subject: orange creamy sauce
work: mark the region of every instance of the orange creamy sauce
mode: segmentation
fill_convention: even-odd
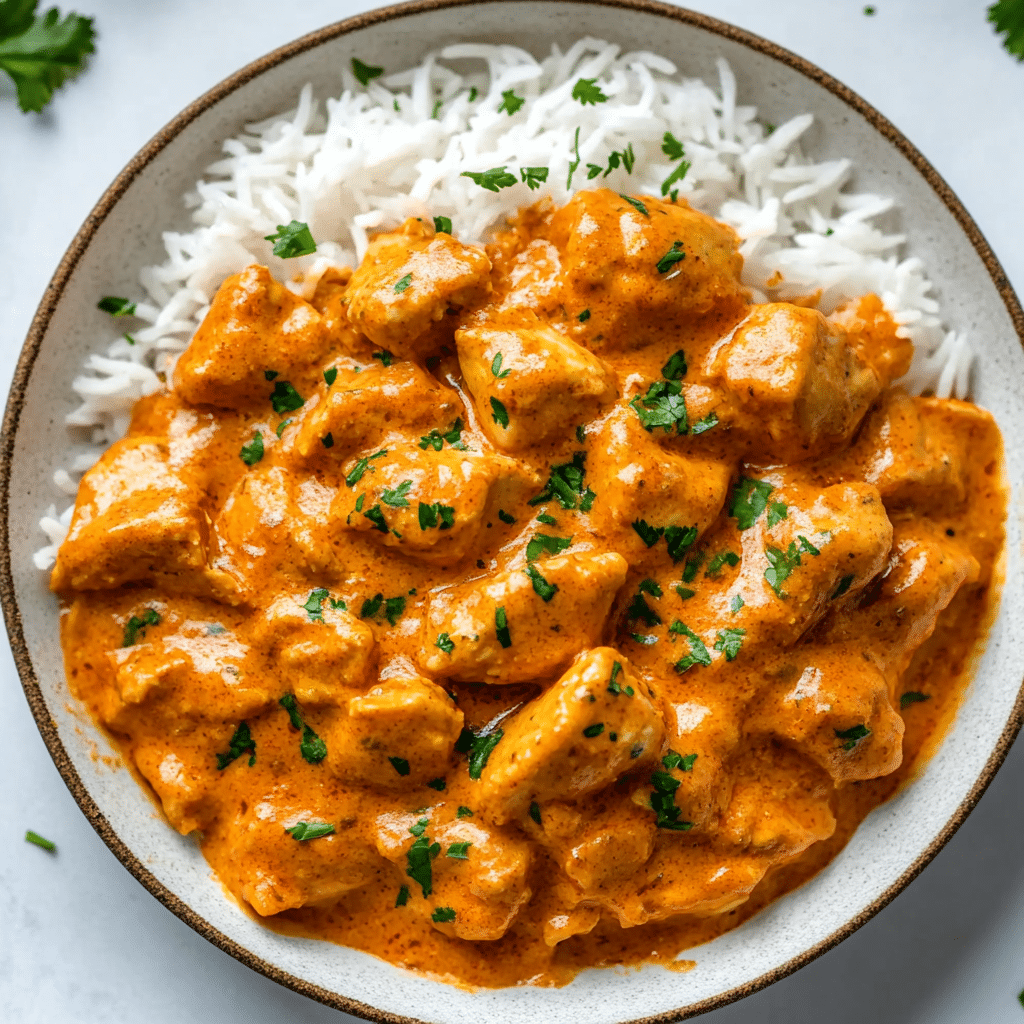
[[[307,304],[253,266],[225,282],[167,389],[138,403],[130,430],[85,477],[51,583],[63,599],[62,640],[71,688],[116,740],[180,833],[198,832],[206,857],[227,889],[279,931],[331,940],[464,986],[563,985],[585,966],[662,962],[733,927],[825,866],[865,816],[909,779],[950,722],[991,619],[1006,508],[999,432],[988,414],[966,402],[910,397],[890,383],[906,370],[911,351],[874,295],[830,316],[790,303],[750,306],[733,232],[684,206],[643,197],[639,208],[606,190],[578,194],[565,208],[534,207],[484,251],[414,221],[375,240],[355,274],[329,272]],[[303,840],[292,834],[301,823],[332,826],[330,834]]]

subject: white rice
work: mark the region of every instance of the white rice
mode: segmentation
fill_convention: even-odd
[[[357,264],[366,250],[368,231],[396,227],[408,216],[447,216],[461,241],[482,241],[506,215],[547,195],[560,205],[579,189],[604,185],[628,194],[661,194],[661,184],[677,165],[661,151],[666,131],[683,143],[690,168],[678,188],[691,205],[733,226],[743,241],[744,279],[758,302],[821,293],[819,307],[827,314],[844,300],[875,291],[916,350],[905,384],[911,392],[966,397],[972,357],[966,338],[944,327],[920,259],[902,257],[904,235],[885,232],[874,222],[894,206],[892,198],[847,191],[854,165],[847,159],[816,163],[801,151],[800,138],[814,120],[804,113],[775,128],[757,120],[756,107],[736,105],[736,81],[726,60],[718,59],[719,88],[679,74],[673,62],[650,52],[621,53],[618,45],[584,37],[563,53],[556,45],[542,62],[517,47],[461,43],[430,53],[416,68],[376,77],[364,88],[346,68],[342,95],[320,107],[307,84],[294,109],[256,124],[223,144],[224,155],[185,198],[195,226],[191,232],[164,232],[165,262],[141,269],[136,316],[147,325],[131,332],[134,343],[102,337],[72,385],[82,404],[67,417],[68,426],[87,429],[92,446],[53,477],[60,494],[74,496],[80,476],[127,429],[134,402],[161,387],[157,372],[167,374],[204,317],[221,281],[252,263],[265,264],[299,294],[309,297],[325,268]],[[318,245],[315,255],[284,261],[273,256],[265,237],[293,219],[307,222]],[[547,182],[534,192],[522,182],[494,194],[461,175],[504,166],[519,179],[522,167],[548,167]],[[40,570],[51,567],[73,511],[51,505],[39,525],[51,542],[33,556]],[[588,164],[608,165],[610,153],[630,147],[636,159],[631,174],[621,164],[608,175],[588,180]],[[571,96],[579,79],[595,79],[608,101],[584,105]],[[509,89],[526,101],[513,115],[500,108]],[[486,70],[458,73],[442,61],[486,65]],[[568,186],[570,164],[580,160]]]

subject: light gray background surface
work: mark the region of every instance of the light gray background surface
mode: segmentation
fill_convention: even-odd
[[[0,653],[0,1020],[27,1024],[58,1019],[64,1024],[235,1024],[325,1024],[353,1019],[280,988],[223,954],[172,916],[133,879],[96,836],[64,787],[37,733],[5,642]],[[247,62],[308,31],[372,7],[362,0],[302,0],[285,4],[255,0],[75,0],[76,9],[95,16],[101,39],[89,69],[41,115],[21,115],[6,77],[0,83],[0,393],[4,394],[34,309],[61,255],[100,194],[140,146],[192,99]],[[701,1019],[711,1024],[864,1024],[1024,1023],[1016,995],[1024,985],[1024,745],[1018,744],[976,811],[931,866],[889,907],[842,945],[780,984]],[[690,6],[765,36],[822,66],[881,110],[916,144],[961,197],[995,250],[1019,293],[1024,293],[1024,68],[1003,51],[985,19],[986,0],[876,0],[874,17],[856,0],[695,0]],[[59,843],[54,856],[22,841],[28,827]]]

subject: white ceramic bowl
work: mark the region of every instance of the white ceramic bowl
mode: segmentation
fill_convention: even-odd
[[[4,421],[0,467],[0,597],[24,689],[46,744],[83,812],[119,859],[154,895],[199,933],[258,971],[314,998],[369,1019],[408,1022],[410,1006],[436,1023],[486,1019],[511,1024],[677,1020],[741,997],[790,973],[843,939],[888,903],[932,858],[969,813],[998,768],[1021,724],[1024,644],[1008,626],[1024,614],[1021,532],[1024,471],[1024,315],[995,258],[967,213],[926,161],[883,117],[823,71],[759,38],[705,17],[643,0],[428,2],[375,11],[305,37],[244,68],[186,109],[143,149],[104,194],[69,249],[41,302],[16,370]],[[685,975],[650,966],[638,972],[588,971],[564,989],[519,988],[470,993],[420,978],[359,952],[318,942],[285,938],[261,927],[225,898],[195,844],[170,830],[128,771],[112,769],[94,753],[110,751],[110,743],[69,696],[58,641],[58,605],[30,557],[42,540],[35,523],[53,498],[51,480],[68,442],[63,417],[76,404],[67,382],[105,326],[95,304],[99,294],[132,294],[139,266],[161,261],[161,230],[187,222],[180,198],[217,154],[220,140],[287,105],[307,80],[327,96],[351,56],[392,67],[414,65],[426,50],[461,39],[512,42],[542,55],[554,40],[566,44],[584,33],[668,55],[687,73],[714,80],[714,58],[725,55],[736,73],[740,98],[757,103],[764,118],[778,123],[807,110],[817,118],[806,142],[820,159],[849,155],[856,160],[858,187],[896,196],[909,250],[925,260],[951,326],[967,332],[981,355],[974,379],[973,398],[994,413],[1005,435],[1011,494],[1003,607],[961,711],[938,752],[914,784],[869,816],[844,851],[819,876],[740,927],[692,953],[698,966]]]

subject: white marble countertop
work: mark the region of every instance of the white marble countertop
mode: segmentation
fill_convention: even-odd
[[[166,911],[114,858],[87,823],[62,783],[35,728],[5,643],[0,658],[0,872],[0,1019],[27,1024],[58,1019],[65,1024],[223,1024],[246,1021],[304,1024],[352,1019],[271,983],[215,948]],[[254,0],[75,0],[74,7],[95,16],[100,38],[92,66],[41,115],[21,115],[6,77],[0,84],[0,391],[4,393],[37,302],[67,245],[98,197],[135,151],[188,102],[245,63],[306,32],[371,7],[365,0],[305,0],[287,5]],[[1018,743],[978,808],[927,870],[886,909],[840,946],[778,985],[704,1017],[711,1024],[832,1022],[836,1024],[942,1024],[1022,1022],[1017,993],[1024,985],[1024,861],[1020,840],[1024,818],[1024,747]],[[1020,199],[1024,158],[1024,67],[1005,54],[985,19],[986,0],[875,0],[876,15],[865,16],[861,0],[708,0],[690,5],[771,39],[816,63],[861,94],[906,133],[958,193],[994,248],[1019,293],[1024,294],[1024,202]],[[58,842],[55,856],[22,841],[28,827]]]

